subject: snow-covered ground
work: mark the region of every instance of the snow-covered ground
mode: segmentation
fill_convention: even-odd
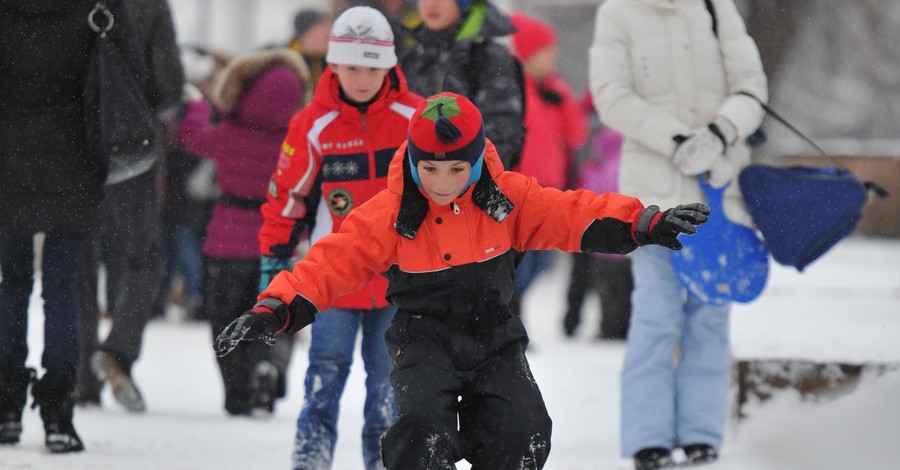
[[[37,412],[25,412],[23,443],[0,448],[0,469],[207,469],[288,468],[296,419],[302,399],[302,382],[306,364],[306,342],[299,342],[291,369],[289,398],[280,404],[272,419],[228,418],[221,409],[222,393],[207,325],[158,320],[149,325],[142,358],[133,371],[149,407],[143,415],[127,414],[105,391],[103,409],[76,409],[76,425],[88,450],[75,455],[49,455],[44,447],[42,426]],[[900,241],[853,239],[846,240],[802,273],[773,264],[769,286],[757,302],[734,307],[732,327],[735,358],[784,358],[823,361],[900,363]],[[795,392],[783,392],[770,401],[746,406],[748,417],[738,423],[731,421],[720,461],[704,468],[715,470],[900,469],[900,369],[878,376],[866,375],[852,394],[815,403],[802,401]],[[596,301],[590,300],[579,336],[573,340],[563,338],[561,326],[565,284],[568,280],[568,258],[559,256],[552,272],[540,279],[526,299],[526,320],[534,345],[528,356],[555,424],[548,470],[631,469],[631,462],[618,454],[619,378],[625,343],[595,341]],[[343,398],[334,470],[361,469],[360,443],[363,372],[356,363]],[[31,366],[39,363],[42,321],[39,308],[31,308]],[[457,468],[470,468],[463,461]]]

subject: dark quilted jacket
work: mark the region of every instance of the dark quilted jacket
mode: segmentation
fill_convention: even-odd
[[[486,134],[495,144],[505,167],[509,168],[519,160],[524,138],[524,106],[518,67],[515,60],[504,46],[495,42],[495,38],[512,34],[514,26],[504,14],[488,3],[475,2],[459,27],[437,32],[429,30],[423,25],[399,33],[404,37],[398,43],[400,66],[407,78],[410,90],[426,97],[442,91],[449,91],[466,96],[477,106],[483,115]]]

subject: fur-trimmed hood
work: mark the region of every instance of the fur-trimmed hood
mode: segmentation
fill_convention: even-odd
[[[217,111],[225,117],[240,122],[266,126],[270,124],[285,128],[291,116],[308,103],[313,89],[308,68],[300,55],[286,47],[257,52],[236,58],[218,75],[210,98]],[[265,83],[264,77],[273,69],[288,70],[296,77],[299,87],[279,86],[276,79],[271,83]]]

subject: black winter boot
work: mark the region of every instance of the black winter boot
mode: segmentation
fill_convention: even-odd
[[[45,444],[52,453],[78,452],[84,450],[84,446],[73,425],[73,416],[74,400],[73,396],[74,384],[74,375],[60,375],[47,372],[32,388],[32,394],[34,398],[32,408],[40,407],[40,415],[43,421],[46,435]]]
[[[693,444],[689,445],[685,445],[683,448],[686,458],[686,463],[690,465],[694,465],[713,462],[718,459],[717,451],[712,446],[705,444]]]
[[[15,444],[19,442],[22,429],[22,415],[26,402],[28,385],[34,381],[35,375],[34,369],[28,368],[17,368],[0,371],[0,444]]]
[[[634,456],[635,470],[652,470],[675,467],[674,461],[672,460],[670,450],[659,447],[641,449]]]
[[[573,337],[575,334],[578,326],[580,322],[579,313],[571,308],[564,314],[563,324],[565,335],[568,337]]]
[[[257,363],[254,368],[253,376],[251,382],[252,409],[251,414],[258,417],[267,417],[273,414],[278,391],[279,374],[275,365],[268,361],[263,360]]]

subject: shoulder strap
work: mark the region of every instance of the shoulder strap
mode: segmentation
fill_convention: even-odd
[[[705,6],[711,17],[712,23],[712,30],[715,36],[718,38],[717,19],[715,8],[711,0],[705,0]]]

